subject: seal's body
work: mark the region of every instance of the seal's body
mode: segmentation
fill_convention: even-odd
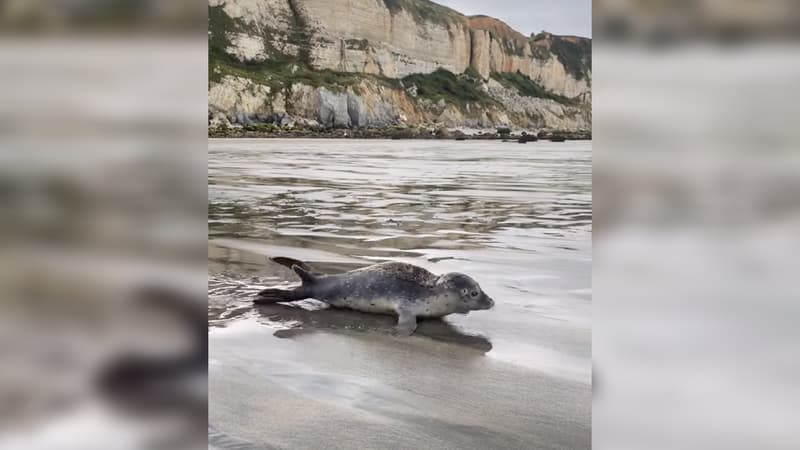
[[[335,307],[348,308],[364,312],[398,315],[397,332],[408,335],[416,330],[416,317],[440,317],[453,313],[467,313],[473,310],[490,309],[494,304],[493,300],[483,292],[477,282],[464,274],[452,273],[438,276],[422,268],[404,263],[394,262],[382,263],[340,274],[328,275],[317,272],[304,263],[288,258],[271,258],[275,262],[290,267],[301,277],[302,285],[292,290],[268,289],[261,291],[255,303],[265,303],[288,302],[311,298],[325,302]]]

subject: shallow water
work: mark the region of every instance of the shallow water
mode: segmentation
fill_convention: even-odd
[[[459,442],[458,448],[522,447],[536,441],[539,447],[588,446],[590,433],[591,371],[591,142],[517,144],[489,141],[211,140],[209,144],[209,217],[210,421],[216,433],[261,447],[314,447],[312,435],[325,432],[330,440],[332,423],[347,426],[355,419],[363,431],[362,448],[372,448],[378,433],[365,425],[377,421],[387,424],[400,448],[417,446],[406,434],[443,436],[440,448]],[[422,322],[415,336],[401,339],[390,335],[395,318],[330,309],[312,299],[291,305],[251,306],[252,294],[267,286],[291,286],[298,282],[292,271],[268,262],[266,256],[287,256],[303,260],[326,272],[344,271],[387,260],[411,262],[437,273],[456,271],[470,274],[496,302],[495,309]],[[305,422],[305,441],[292,436],[298,425],[280,412],[288,405],[325,416],[318,426]],[[262,417],[274,415],[269,432],[236,415],[249,409]],[[442,394],[442,382],[454,377],[460,380],[444,405],[425,402]],[[498,410],[497,425],[473,409]],[[244,381],[247,396],[228,387]]]

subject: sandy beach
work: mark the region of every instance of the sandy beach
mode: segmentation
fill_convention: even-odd
[[[420,336],[403,339],[387,336],[373,330],[353,331],[316,330],[282,339],[257,319],[236,321],[226,328],[214,330],[209,386],[210,394],[209,422],[217,429],[257,448],[370,448],[486,449],[491,448],[590,448],[590,388],[588,384],[549,377],[511,364],[485,357],[484,352],[456,343],[440,342],[425,335],[428,330],[423,325]],[[336,324],[320,314],[318,327]]]
[[[578,449],[591,447],[591,307],[590,144],[542,144],[538,154],[497,143],[385,143],[323,142],[289,141],[212,141],[210,145],[209,342],[209,440],[211,448],[314,449]],[[314,300],[253,307],[252,296],[264,286],[291,287],[299,281],[290,270],[267,261],[267,255],[299,258],[326,272],[342,272],[385,260],[406,261],[439,273],[458,271],[472,275],[497,302],[495,309],[422,322],[412,337],[391,336],[396,318],[334,309]]]

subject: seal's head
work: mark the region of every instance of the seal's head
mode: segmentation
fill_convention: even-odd
[[[477,282],[469,276],[459,273],[449,273],[439,277],[438,284],[442,285],[450,292],[454,292],[458,300],[455,312],[466,313],[473,310],[485,310],[494,307],[494,301],[487,295],[482,290]]]

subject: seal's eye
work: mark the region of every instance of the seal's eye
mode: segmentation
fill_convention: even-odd
[[[477,291],[473,291],[472,293],[471,291],[471,296],[474,297],[478,296],[478,292]]]

